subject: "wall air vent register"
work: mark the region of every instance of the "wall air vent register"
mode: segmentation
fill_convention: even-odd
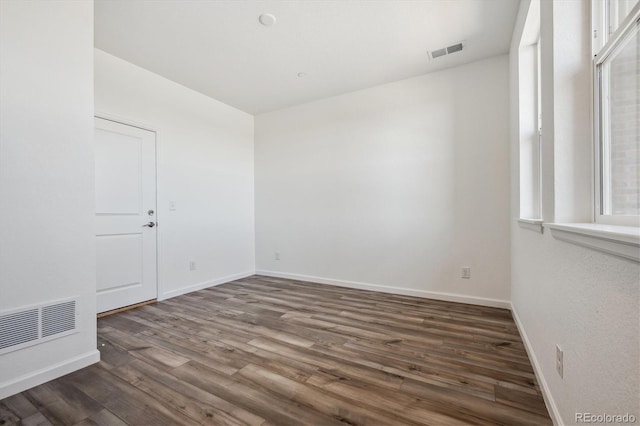
[[[13,351],[74,333],[78,331],[77,316],[77,298],[57,302],[31,306],[7,312],[0,312],[0,354]]]

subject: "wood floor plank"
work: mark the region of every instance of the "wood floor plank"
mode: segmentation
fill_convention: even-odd
[[[166,404],[177,408],[180,412],[189,417],[199,424],[259,425],[266,421],[208,392],[187,383],[182,382],[173,376],[141,361],[137,360],[130,364],[118,368],[114,373],[138,388],[152,395]]]
[[[173,370],[171,374],[186,382],[215,394],[224,399],[271,421],[276,424],[312,424],[325,425],[340,424],[340,422],[330,417],[325,416],[316,410],[301,406],[299,403],[290,401],[284,405],[279,395],[250,381],[235,377],[224,376],[206,366],[191,362]]]
[[[10,425],[18,423],[22,417],[19,417],[17,413],[14,412],[6,406],[8,405],[0,401],[0,425]]]
[[[525,392],[519,389],[508,388],[501,385],[496,385],[495,392],[496,401],[503,404],[519,408],[543,416],[547,413],[545,404],[537,395],[529,392]]]
[[[323,392],[314,387],[302,384],[279,375],[261,367],[250,364],[241,370],[237,374],[254,383],[273,390],[286,399],[316,409],[341,422],[352,424],[373,425],[392,425],[397,424],[396,416],[382,413],[365,406],[356,404],[344,395],[334,396],[327,392]]]
[[[338,396],[347,397],[362,404],[372,410],[383,410],[390,413],[394,413],[404,423],[414,422],[418,424],[443,425],[480,424],[490,424],[490,423],[474,416],[463,413],[439,403],[425,400],[400,392],[395,392],[381,388],[372,388],[353,380],[339,380],[332,379],[321,384],[322,388]]]
[[[423,369],[430,369],[454,374],[457,373],[467,378],[482,380],[487,377],[486,382],[493,384],[508,382],[527,388],[535,376],[531,373],[511,369],[507,364],[503,368],[474,361],[461,361],[456,358],[449,360],[439,357],[434,357],[431,353],[417,354],[406,354],[390,345],[373,345],[368,342],[360,341],[346,344],[339,350],[350,350],[354,353],[367,354],[381,364],[398,366],[396,363],[388,364],[389,362],[398,361],[406,368],[412,371],[419,371]]]
[[[42,413],[38,412],[27,417],[21,420],[19,424],[22,426],[51,426],[52,424]]]
[[[0,413],[7,413],[11,413],[11,417],[17,416],[16,419],[24,419],[39,412],[37,408],[28,400],[24,394],[17,394],[3,400],[0,404]],[[0,425],[3,424],[10,424],[11,422],[5,419],[3,423],[4,416],[0,414]]]
[[[88,418],[95,424],[99,426],[126,426],[126,423],[114,414],[107,409],[103,409]]]
[[[98,319],[98,348],[102,355],[99,363],[0,401],[0,424],[104,426],[141,425],[346,425],[551,425],[550,419],[517,328],[508,310],[260,276],[246,278]]]

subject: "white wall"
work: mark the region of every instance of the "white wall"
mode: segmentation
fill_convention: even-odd
[[[510,56],[512,89],[511,212],[511,258],[512,304],[535,364],[537,375],[546,394],[548,403],[557,424],[575,424],[575,412],[618,414],[632,413],[640,419],[640,264],[557,240],[547,231],[543,234],[520,227],[517,222],[519,201],[518,184],[519,164],[517,117],[518,92],[517,53],[513,42]],[[589,93],[591,89],[589,40],[590,36],[589,5],[588,1],[552,2],[541,1],[543,76],[543,208],[545,221],[562,220],[579,221],[589,219],[591,182],[591,130]],[[564,350],[564,375],[561,379],[555,368],[555,344]],[[524,23],[521,12],[513,38],[519,37]],[[529,1],[522,1],[521,8],[528,8]]]
[[[471,64],[256,116],[256,260],[258,273],[296,277],[317,281],[504,306],[509,298],[509,170],[508,155],[508,64],[506,55]],[[471,280],[460,278],[460,266],[471,266]],[[280,252],[281,260],[275,260],[275,251]]]
[[[0,355],[0,399],[97,361],[95,305],[95,259],[93,219],[93,3],[72,1],[42,2],[0,1],[0,204],[0,312],[70,297],[78,297],[80,332],[39,345]]]
[[[158,159],[158,218],[159,298],[162,299],[252,274],[254,270],[254,224],[253,117],[245,113],[106,53],[95,49],[95,106],[97,114],[105,113],[128,122],[137,123],[157,131]],[[197,269],[190,272],[189,265],[190,260],[196,261]],[[169,211],[169,201],[176,201],[176,211]]]

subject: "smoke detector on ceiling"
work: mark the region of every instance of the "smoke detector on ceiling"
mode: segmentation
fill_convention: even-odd
[[[429,59],[431,60],[462,51],[464,47],[465,41],[460,42],[447,47],[441,48],[436,50],[428,51]]]
[[[259,21],[262,25],[266,26],[270,26],[274,25],[276,21],[276,17],[272,14],[266,13],[259,15]]]

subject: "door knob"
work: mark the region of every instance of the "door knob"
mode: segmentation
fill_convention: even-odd
[[[150,222],[144,225],[143,226],[143,227],[147,227],[152,228],[156,226],[156,223],[152,222]]]

